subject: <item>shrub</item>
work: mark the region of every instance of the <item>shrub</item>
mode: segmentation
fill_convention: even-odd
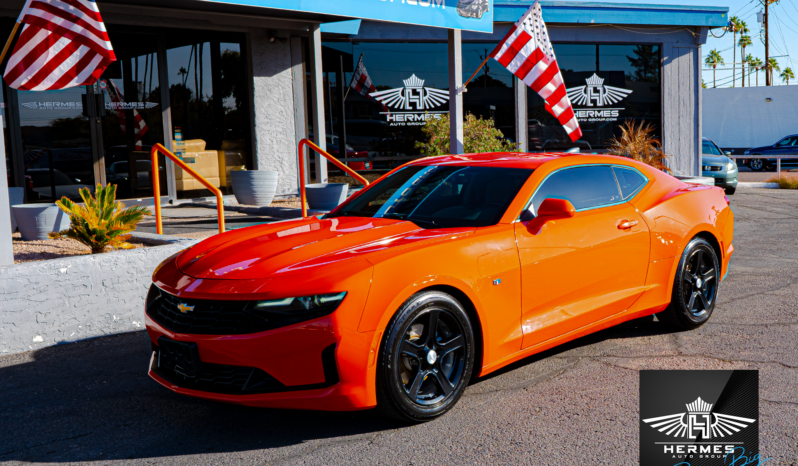
[[[798,190],[798,178],[785,176],[781,176],[781,177],[769,179],[768,182],[774,182],[778,184],[781,189],[789,189]]]
[[[78,205],[65,197],[55,203],[70,217],[71,224],[69,229],[54,233],[50,233],[50,238],[69,238],[74,239],[90,247],[92,254],[101,253],[108,247],[116,249],[129,249],[134,246],[126,242],[130,237],[129,233],[135,230],[136,226],[142,219],[144,215],[150,215],[146,207],[138,206],[126,208],[124,204],[115,200],[116,192],[116,185],[110,185],[103,187],[97,184],[94,198],[86,187],[79,190],[85,206]]]
[[[483,119],[468,113],[464,122],[464,153],[498,152],[513,152],[518,150],[516,144],[505,139],[503,133],[495,127],[493,119]],[[442,114],[440,119],[432,118],[427,120],[421,131],[427,136],[427,141],[419,141],[415,142],[415,148],[420,149],[425,156],[433,156],[450,154],[450,122],[448,114]]]
[[[660,170],[670,173],[673,173],[665,164],[666,159],[671,156],[663,152],[660,140],[652,136],[654,129],[653,125],[641,122],[637,123],[633,120],[627,120],[621,127],[621,138],[614,137],[610,142],[609,153],[613,155],[617,155],[627,157],[642,162]]]

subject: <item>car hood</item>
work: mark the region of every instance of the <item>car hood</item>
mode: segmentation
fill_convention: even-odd
[[[757,147],[749,149],[747,150],[751,152],[751,153],[756,152],[763,152],[772,151],[776,149],[772,146],[760,146],[762,147]]]
[[[725,156],[721,156],[703,155],[702,158],[702,164],[711,164],[724,165],[729,163],[729,158]]]
[[[411,222],[390,219],[353,217],[342,217],[327,219],[312,218],[262,225],[232,231],[212,237],[192,247],[178,257],[177,266],[184,274],[201,279],[252,279],[312,273],[316,268],[334,266],[341,261],[364,257],[419,243],[440,241],[456,233],[472,230],[475,228],[423,229]]]

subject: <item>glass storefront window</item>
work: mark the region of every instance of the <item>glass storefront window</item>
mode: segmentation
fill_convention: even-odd
[[[333,145],[334,156],[340,153],[340,98],[341,92],[339,80],[341,57],[345,65],[345,74],[342,85],[346,88],[352,80],[352,74],[360,55],[377,91],[375,96],[364,96],[350,90],[345,100],[347,157],[360,159],[370,158],[368,170],[384,171],[406,162],[408,158],[422,155],[414,144],[425,137],[421,130],[427,119],[438,118],[448,113],[449,105],[447,43],[402,43],[392,42],[378,43],[324,42],[323,47],[323,71],[329,92],[325,93],[325,118],[327,122],[327,143]],[[515,140],[513,76],[496,62],[489,62],[470,84],[463,97],[465,113],[492,119],[507,139]],[[495,45],[487,43],[464,43],[463,48],[463,81],[469,77]],[[361,162],[351,162],[350,166],[361,171],[367,168]]]
[[[660,47],[656,45],[621,45],[553,44],[563,74],[563,78],[584,136],[576,143],[571,143],[561,125],[545,109],[543,100],[534,92],[528,92],[528,125],[530,150],[561,150],[576,146],[585,151],[606,149],[613,137],[620,135],[620,126],[627,120],[641,121],[652,124],[657,137],[661,136],[661,104],[660,71],[661,66]]]
[[[193,164],[193,168],[210,182],[228,194],[232,192],[230,174],[231,170],[239,170],[246,167],[248,158],[247,140],[248,122],[246,91],[246,75],[240,45],[243,39],[236,36],[215,38],[205,34],[170,34],[167,39],[167,55],[173,134],[179,128],[185,147],[184,161]],[[212,195],[202,185],[178,167],[176,171],[176,182],[179,199]]]
[[[65,196],[76,200],[80,199],[78,190],[83,187],[94,187],[95,177],[89,119],[84,110],[87,94],[87,87],[78,87],[64,90],[39,92],[23,91],[18,92],[20,124],[22,136],[25,185],[29,187],[27,194],[27,202],[52,202]]]
[[[97,102],[97,113],[101,121],[106,183],[117,184],[117,197],[121,199],[151,197],[153,193],[153,182],[150,150],[154,144],[164,142],[157,50],[157,34],[122,33],[117,32],[110,35],[117,55],[117,61],[107,68],[94,88]],[[160,192],[166,193],[166,180],[165,161],[162,155],[159,162]]]

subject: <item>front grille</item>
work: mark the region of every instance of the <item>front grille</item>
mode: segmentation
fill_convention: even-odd
[[[722,166],[703,166],[702,169],[702,171],[722,171],[724,167]]]
[[[152,284],[146,299],[146,313],[156,322],[168,330],[179,333],[203,335],[236,335],[256,333],[283,327],[329,314],[334,311],[335,307],[304,312],[282,312],[256,307],[257,301],[229,301],[188,299],[169,294]]]
[[[308,390],[329,387],[338,383],[339,377],[335,360],[335,344],[331,345],[323,350],[320,354],[325,380],[321,383],[297,386],[286,386],[264,371],[258,368],[207,363],[200,360],[196,343],[175,341],[162,336],[157,339],[158,346],[153,345],[154,356],[151,370],[157,375],[165,380],[182,388],[224,394],[251,394]]]
[[[259,393],[284,390],[285,386],[263,370],[257,368],[206,363],[200,361],[196,343],[176,342],[161,336],[158,340],[158,346],[154,348],[155,354],[152,370],[158,375],[168,381],[184,388],[217,393],[234,394]]]

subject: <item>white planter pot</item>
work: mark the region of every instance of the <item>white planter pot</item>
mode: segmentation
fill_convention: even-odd
[[[230,172],[232,183],[233,192],[239,204],[247,205],[268,206],[272,203],[274,197],[277,189],[278,171],[244,170]]]
[[[18,187],[9,187],[9,206],[19,205],[23,204],[24,200],[24,188]],[[12,234],[16,230],[17,226],[17,222],[12,209],[9,209],[10,213],[11,224],[11,228]]]
[[[321,183],[319,184],[312,184],[306,185],[306,190],[307,202],[310,209],[315,210],[321,210],[328,211],[333,209],[343,202],[347,197],[349,184],[341,183]]]
[[[25,204],[12,206],[13,213],[23,240],[27,241],[48,239],[48,233],[60,231],[69,228],[70,224],[70,220],[67,214],[54,204]]]

